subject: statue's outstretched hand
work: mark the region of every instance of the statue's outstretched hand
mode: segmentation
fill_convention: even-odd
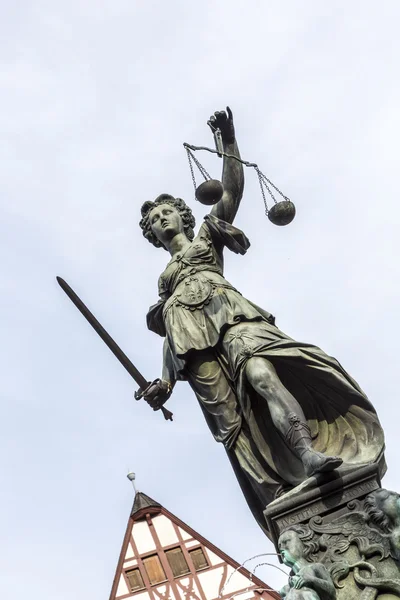
[[[220,129],[223,142],[226,144],[232,144],[235,140],[235,132],[233,120],[233,115],[231,109],[227,106],[226,111],[218,111],[214,113],[207,122],[213,132],[217,129]]]
[[[146,401],[155,411],[160,409],[171,396],[172,390],[170,383],[166,381],[159,379],[155,379],[143,392],[143,397]]]

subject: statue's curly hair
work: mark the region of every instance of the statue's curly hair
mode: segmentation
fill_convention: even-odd
[[[142,205],[141,210],[142,218],[139,223],[145,238],[156,247],[162,247],[166,249],[164,245],[159,241],[152,231],[149,216],[150,211],[155,207],[161,204],[169,204],[175,208],[181,216],[185,233],[188,239],[192,241],[194,237],[195,218],[194,217],[191,209],[182,199],[174,197],[168,194],[161,194],[153,201],[147,201]]]
[[[316,555],[319,550],[319,546],[318,541],[314,540],[314,533],[308,525],[295,524],[286,528],[281,534],[285,533],[288,531],[292,531],[296,533],[303,544],[304,548],[304,556],[308,561],[312,561],[311,557]]]
[[[393,525],[389,516],[384,513],[383,506],[384,502],[394,493],[384,489],[379,489],[367,496],[364,503],[364,508],[368,515],[370,522],[387,534],[391,533],[393,529]]]

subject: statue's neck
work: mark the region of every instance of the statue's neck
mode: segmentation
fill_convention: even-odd
[[[307,563],[306,559],[302,558],[300,558],[294,563],[292,567],[292,571],[296,574],[305,566],[307,565]]]
[[[169,241],[164,243],[164,244],[171,255],[172,256],[185,250],[189,246],[190,242],[187,237],[184,233],[179,233],[175,236]]]

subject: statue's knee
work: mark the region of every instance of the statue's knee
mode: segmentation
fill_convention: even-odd
[[[246,367],[246,374],[251,384],[258,390],[268,392],[275,385],[276,373],[272,364],[267,360],[260,357],[253,357],[248,360]]]

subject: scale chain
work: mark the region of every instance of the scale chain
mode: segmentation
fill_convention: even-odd
[[[210,175],[208,173],[188,147],[186,147],[187,155],[190,169],[193,183],[195,191],[197,187],[193,166],[193,161],[197,167],[202,175],[203,175],[204,179],[207,180],[211,179]]]
[[[255,168],[258,178],[261,192],[265,208],[265,214],[268,216],[269,209],[268,206],[263,185],[262,176],[261,178],[261,173],[258,168]],[[271,193],[269,189],[267,188],[269,192],[270,193]]]
[[[285,200],[289,200],[289,198],[269,179],[260,171],[260,174],[264,181],[265,186],[266,185],[265,181],[266,182],[272,187],[276,190],[275,191],[279,193]]]
[[[201,146],[195,146],[183,143],[187,153],[192,179],[196,191],[196,182],[194,173],[193,162],[206,180],[211,178],[210,176],[198,160],[194,155],[192,151],[199,150],[205,150],[212,153],[218,154],[219,157],[231,158],[239,162],[248,167],[252,167],[256,171],[265,208],[265,213],[268,217],[269,209],[265,192],[266,189],[275,204],[279,204],[272,189],[281,196],[284,200],[289,201],[291,200],[259,169],[257,164],[246,161],[236,156]]]
[[[197,187],[196,185],[196,182],[194,172],[191,155],[190,149],[186,148],[187,154],[187,156],[191,173],[193,183],[195,191]]]

